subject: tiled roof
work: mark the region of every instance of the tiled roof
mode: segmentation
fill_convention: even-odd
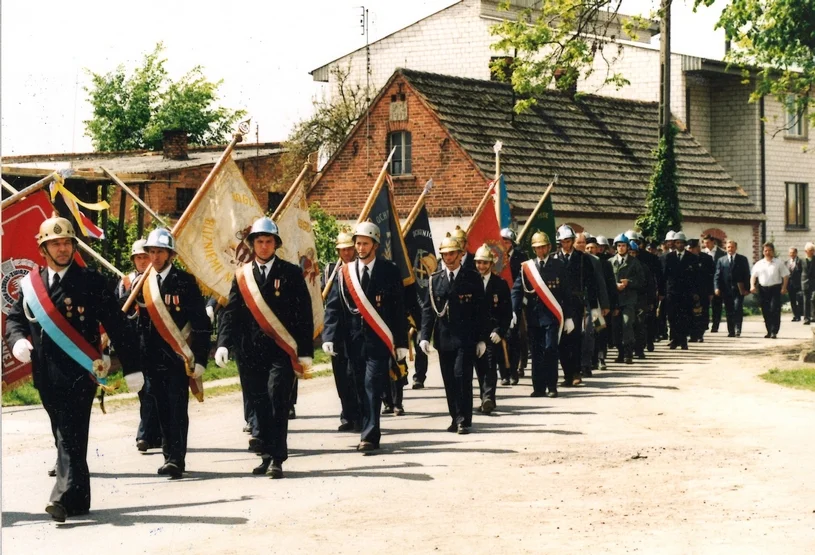
[[[435,113],[451,135],[474,161],[485,176],[494,175],[494,142],[502,141],[501,170],[506,180],[509,200],[514,209],[527,212],[534,208],[547,185],[557,173],[558,181],[552,193],[554,206],[558,212],[612,214],[631,216],[642,213],[653,165],[652,152],[657,143],[658,104],[588,95],[575,97],[555,91],[544,93],[530,112],[513,116],[514,95],[511,86],[495,82],[460,78],[403,69],[398,70]],[[688,132],[680,132],[676,142],[681,210],[686,217],[757,221],[765,218],[745,192],[706,150]]]

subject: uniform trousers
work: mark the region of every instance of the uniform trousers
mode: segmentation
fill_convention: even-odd
[[[636,306],[633,304],[627,304],[618,307],[619,313],[614,318],[614,344],[619,348],[626,349],[633,348],[636,339],[635,334]]]
[[[634,312],[633,328],[634,336],[634,351],[639,355],[644,353],[647,341],[646,320],[646,313],[647,307],[635,307]]]
[[[254,438],[259,438],[260,434],[256,417],[252,401],[249,394],[250,389],[244,378],[244,372],[241,372],[241,364],[237,362],[235,363],[238,368],[240,384],[241,384],[243,405],[244,419],[249,426],[251,435]]]
[[[813,291],[808,287],[802,289],[801,293],[803,302],[803,307],[802,311],[803,317],[805,321],[810,321],[812,318],[812,308]]]
[[[67,389],[46,387],[39,390],[43,405],[50,419],[57,449],[56,482],[51,492],[50,501],[62,504],[70,515],[89,511],[91,498],[89,469],[87,463],[87,453],[90,417],[97,386],[88,378],[82,378],[74,383],[72,387]]]
[[[147,394],[155,400],[163,440],[162,447],[165,463],[174,463],[184,472],[189,423],[188,410],[188,377],[185,372],[183,363],[179,362],[175,364],[150,367],[146,373],[146,384]]]
[[[439,350],[438,354],[448,407],[453,424],[469,427],[472,423],[473,398],[472,393],[472,383],[474,370],[475,352],[475,345],[451,350]]]
[[[654,342],[659,340],[658,333],[657,324],[656,303],[650,308],[648,309],[645,316],[646,328],[646,345],[649,350],[653,350]]]
[[[247,387],[257,423],[262,454],[271,456],[274,461],[283,462],[288,458],[287,440],[290,402],[290,398],[295,377],[291,362],[288,356],[270,356],[251,364],[245,362],[240,366],[244,373],[243,380]]]
[[[574,303],[572,306],[576,307],[575,313],[571,314],[575,326],[573,332],[563,335],[560,341],[559,351],[559,355],[565,381],[571,383],[572,380],[581,376],[582,336],[582,332],[584,312],[582,303]]]
[[[479,384],[480,394],[480,398],[482,402],[487,399],[496,402],[496,390],[497,384],[498,368],[501,368],[501,375],[506,374],[505,366],[504,347],[502,343],[495,344],[488,341],[485,353],[479,358],[475,359],[475,369]]]
[[[556,322],[549,325],[528,327],[529,343],[531,351],[532,367],[531,374],[533,391],[541,393],[557,391],[559,346],[558,336],[559,326]],[[572,334],[577,333],[573,330]]]
[[[361,441],[366,441],[378,446],[381,438],[380,415],[383,393],[388,384],[391,358],[373,358],[361,356],[352,356],[351,361],[357,398],[362,420]]]
[[[397,380],[392,379],[389,373],[388,381],[383,391],[383,403],[388,406],[393,407],[403,408],[403,402],[405,379],[401,378]],[[394,367],[393,372],[398,372],[398,368]]]
[[[723,298],[723,303],[725,307],[728,332],[728,334],[740,334],[743,320],[743,301],[744,297],[740,295],[735,295]]]
[[[413,343],[415,356],[414,361],[414,374],[412,380],[415,383],[419,383],[424,384],[427,375],[428,363],[428,356],[420,349],[418,344],[420,340],[418,332],[412,336],[411,340]]]
[[[766,287],[758,285],[761,308],[766,330],[768,334],[777,334],[780,329],[781,305],[781,284]]]
[[[145,440],[149,446],[156,447],[160,445],[162,440],[160,425],[158,417],[158,413],[155,401],[152,397],[148,396],[144,388],[138,392],[140,407],[140,422],[137,430],[136,441]]]
[[[711,302],[711,317],[712,321],[711,326],[711,332],[717,332],[720,325],[723,306],[723,300],[721,296],[714,296]]]
[[[800,319],[803,313],[803,305],[801,292],[801,288],[794,288],[790,287],[788,291],[790,300],[791,308],[794,317]]]
[[[597,334],[595,330],[593,321],[591,319],[591,312],[587,310],[587,314],[583,321],[583,335],[581,345],[581,370],[584,372],[592,370],[592,361],[595,350],[595,345],[597,338]]]
[[[667,305],[668,319],[670,326],[670,338],[672,342],[678,346],[687,344],[687,339],[691,330],[693,314],[691,305],[692,301],[689,294],[685,295],[677,295],[667,296],[665,300]]]
[[[504,365],[499,365],[502,379],[513,379],[518,377],[518,372],[521,361],[523,347],[521,337],[521,327],[524,316],[520,315],[516,324],[510,331],[506,340],[510,363],[508,368]]]
[[[357,425],[361,425],[361,419],[353,375],[348,359],[344,352],[340,352],[331,358],[334,379],[341,406],[340,420],[342,424],[351,423]]]

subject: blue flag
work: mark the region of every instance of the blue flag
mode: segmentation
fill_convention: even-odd
[[[510,227],[512,219],[511,218],[510,206],[508,200],[505,180],[503,174],[499,177],[498,190],[498,201],[497,203],[499,215],[499,225],[501,229]]]

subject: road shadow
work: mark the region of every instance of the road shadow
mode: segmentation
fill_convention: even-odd
[[[419,463],[406,462],[401,464],[372,466],[348,467],[340,469],[327,469],[304,471],[285,471],[286,478],[302,479],[315,478],[340,478],[344,477],[355,478],[391,478],[403,480],[425,482],[435,480],[432,476],[426,473],[406,472],[400,472],[397,470],[406,470],[412,468],[420,468],[425,466]]]

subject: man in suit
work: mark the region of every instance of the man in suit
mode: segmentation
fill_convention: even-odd
[[[657,316],[659,283],[662,278],[662,267],[659,257],[649,251],[644,237],[638,232],[632,229],[624,233],[628,238],[636,242],[638,247],[636,258],[644,268],[647,282],[643,288],[646,297],[643,304],[644,313],[645,347],[650,353],[654,350],[654,343],[659,340],[658,333],[658,314]],[[636,353],[644,356],[644,353]]]
[[[656,340],[668,339],[668,324],[667,315],[669,311],[667,303],[665,299],[665,270],[668,257],[674,250],[674,243],[675,231],[669,230],[666,235],[662,245],[662,253],[659,257],[660,263],[659,277],[658,281],[659,291],[658,299],[659,303],[657,323],[658,332]]]
[[[131,391],[139,391],[145,380],[141,372],[132,373],[138,362],[134,347],[129,340],[123,315],[102,274],[74,263],[77,242],[72,224],[67,219],[55,217],[42,221],[37,238],[40,252],[47,264],[20,280],[20,293],[7,316],[5,338],[15,358],[24,363],[31,362],[33,383],[40,396],[51,423],[51,427],[57,449],[56,482],[45,510],[56,522],[63,522],[69,517],[89,513],[91,499],[90,480],[87,458],[90,416],[98,380],[106,377],[110,364],[99,352],[101,324],[113,342],[125,370],[125,378]],[[92,368],[69,354],[77,349],[94,356]],[[60,330],[77,332],[82,341],[61,342]],[[42,309],[46,315],[34,312]]]
[[[711,301],[714,296],[714,285],[715,265],[712,256],[701,251],[699,240],[695,239],[691,239],[688,243],[688,251],[697,256],[699,266],[698,270],[699,274],[699,306],[695,307],[691,334],[689,339],[693,342],[704,342],[704,334],[708,327]]]
[[[505,375],[506,358],[508,353],[505,341],[512,319],[512,309],[509,286],[503,278],[492,272],[494,257],[488,245],[484,244],[476,251],[474,259],[483,284],[485,301],[484,316],[488,322],[489,338],[486,353],[476,360],[476,371],[479,383],[481,404],[480,411],[485,414],[489,415],[496,405],[497,368],[502,368],[501,374]]]
[[[529,330],[532,367],[532,397],[558,397],[557,381],[558,377],[558,364],[561,331],[571,334],[576,332],[571,310],[572,292],[566,267],[563,261],[550,255],[551,245],[548,235],[539,231],[532,235],[531,245],[535,252],[536,258],[525,263],[514,284],[512,291],[513,319],[517,319],[524,310]]]
[[[138,321],[138,327],[142,367],[145,371],[147,394],[155,399],[163,439],[162,446],[165,463],[157,470],[159,474],[179,479],[185,470],[189,422],[188,411],[188,390],[189,378],[197,379],[203,375],[209,354],[211,324],[205,310],[205,302],[194,276],[173,266],[172,262],[175,256],[175,240],[168,230],[160,228],[152,231],[148,236],[145,248],[150,257],[152,267],[143,279],[149,280],[142,289]],[[174,337],[183,335],[183,331],[189,323],[191,339],[184,343],[174,342]]]
[[[323,351],[332,356],[336,353],[335,344],[343,338],[340,326],[347,322],[347,342],[349,362],[352,366],[358,401],[362,416],[361,441],[356,448],[363,453],[379,450],[381,437],[380,414],[383,393],[388,384],[389,372],[393,359],[402,360],[407,357],[407,322],[404,301],[404,288],[398,267],[392,262],[376,255],[381,240],[379,227],[371,222],[362,222],[356,225],[353,235],[357,259],[344,267],[327,299],[323,337]]]
[[[347,330],[347,322],[341,321],[338,327],[334,343],[334,349],[335,355],[330,358],[336,387],[341,406],[339,431],[350,431],[361,432],[362,422],[354,381],[353,372],[348,359]],[[323,289],[336,287],[339,269],[345,264],[351,264],[356,257],[353,236],[348,232],[339,232],[336,241],[336,249],[338,256],[338,261],[327,265],[323,274]],[[339,317],[344,319],[344,313],[340,312]]]
[[[728,332],[728,337],[740,337],[743,318],[743,299],[749,290],[750,274],[750,264],[746,257],[737,253],[737,241],[729,240],[726,243],[726,256],[721,257],[717,263],[714,277],[715,289],[714,294],[722,299],[725,307]]]
[[[581,385],[582,327],[587,307],[593,307],[597,305],[597,297],[596,280],[593,267],[587,255],[575,249],[574,244],[576,235],[573,229],[567,225],[562,225],[557,232],[557,240],[560,245],[560,251],[554,256],[564,261],[569,284],[571,288],[571,297],[569,301],[572,319],[576,328],[574,334],[569,333],[561,337],[561,342],[559,353],[564,374],[564,381],[561,385],[567,387]]]
[[[601,316],[605,317],[609,312],[609,298],[606,288],[604,273],[601,261],[587,250],[588,240],[596,244],[596,239],[585,231],[578,234],[575,241],[575,249],[585,254],[587,259],[592,265],[597,295],[597,304],[590,307],[590,311],[585,320],[584,325],[582,342],[581,369],[583,376],[592,377],[592,370],[598,367],[592,364],[595,351],[595,345],[599,340],[599,335],[595,327],[595,323],[599,322]]]
[[[670,327],[671,340],[668,347],[674,350],[678,347],[684,350],[688,349],[688,337],[691,333],[694,305],[700,303],[698,260],[694,254],[686,251],[687,238],[682,231],[675,233],[673,243],[675,251],[666,255],[664,272],[665,292],[665,298],[668,312],[667,316]]]
[[[815,288],[815,244],[808,242],[805,246],[805,252],[806,256],[801,263],[801,293],[803,304],[802,312],[804,325],[810,325],[812,315],[811,310],[813,297],[813,293]]]
[[[726,255],[726,251],[719,246],[716,239],[712,235],[708,234],[703,237],[703,242],[705,246],[705,250],[713,259],[714,269],[718,263],[719,259]],[[712,319],[710,333],[717,333],[721,320],[723,305],[723,298],[714,295],[711,304],[711,315]]]
[[[616,235],[613,243],[617,253],[610,261],[614,272],[617,292],[617,307],[614,313],[614,324],[613,328],[615,333],[614,342],[618,349],[618,355],[615,362],[623,362],[627,364],[632,364],[635,339],[634,332],[636,313],[639,298],[644,295],[645,277],[643,268],[637,259],[630,255],[629,251],[630,247],[629,240],[625,234]]]
[[[603,370],[607,369],[606,361],[610,334],[613,326],[612,315],[617,306],[618,298],[615,278],[610,259],[606,251],[608,240],[600,235],[597,239],[591,238],[587,239],[586,252],[596,256],[600,264],[604,287],[608,300],[608,308],[603,308],[602,314],[607,324],[598,331],[595,342],[595,347],[592,362],[592,368]],[[602,308],[603,302],[601,298],[600,303]],[[601,240],[606,245],[600,245]]]
[[[477,273],[462,266],[461,261],[463,247],[454,237],[446,237],[439,248],[444,264],[443,269],[433,274],[429,281],[428,293],[423,312],[420,348],[427,354],[430,348],[430,340],[432,336],[439,358],[439,363],[443,379],[449,412],[452,422],[447,431],[468,434],[472,425],[472,410],[473,406],[472,383],[475,358],[483,356],[486,351],[486,341],[489,336],[488,321],[485,315],[484,289],[482,280]]]
[[[803,305],[801,295],[801,287],[802,265],[801,261],[799,257],[797,248],[791,247],[789,250],[789,257],[786,263],[787,268],[789,272],[789,281],[788,290],[793,317],[791,321],[796,322],[801,320],[803,312]]]
[[[500,367],[502,371],[502,385],[518,384],[520,374],[523,370],[521,364],[524,360],[523,367],[527,358],[528,347],[526,326],[524,318],[520,318],[516,325],[511,327],[507,341],[510,363],[508,368]],[[505,228],[500,231],[502,243],[509,259],[510,270],[513,284],[520,273],[522,263],[527,260],[527,256],[521,249],[517,248],[517,237],[515,231],[509,228]]]

